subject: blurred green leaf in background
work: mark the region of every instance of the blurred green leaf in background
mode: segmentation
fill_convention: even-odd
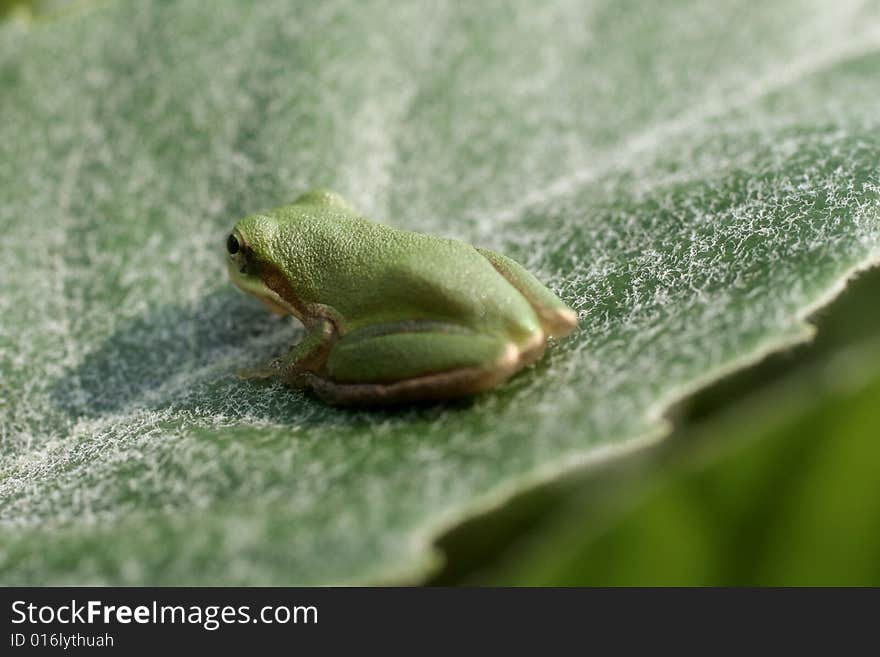
[[[59,15],[63,12],[72,11],[102,2],[103,0],[0,0],[0,20],[8,19],[31,20],[35,18],[47,18]]]
[[[624,504],[613,513],[585,515],[574,497],[541,532],[535,532],[517,549],[470,582],[516,585],[605,585],[609,586],[696,585],[877,586],[880,582],[880,479],[876,476],[880,455],[880,423],[877,410],[880,403],[880,375],[841,387],[839,378],[852,376],[853,363],[846,358],[879,358],[880,352],[844,354],[831,371],[818,374],[808,383],[825,387],[818,391],[795,389],[744,407],[699,432],[691,439],[747,441],[731,453],[702,460],[658,477],[656,471],[646,479],[657,488],[629,509]]]
[[[807,318],[880,254],[880,2],[681,2],[359,3],[111,2],[41,21],[0,24],[0,218],[7,258],[0,281],[0,582],[36,584],[307,584],[422,581],[440,565],[432,540],[463,520],[576,468],[640,451],[670,430],[662,415],[674,404],[714,380],[811,336]],[[331,409],[305,393],[238,380],[233,373],[281,352],[300,334],[230,288],[223,270],[222,237],[238,216],[281,204],[314,186],[336,189],[374,219],[498,248],[523,261],[581,313],[581,329],[529,372],[470,403],[369,411]],[[817,491],[865,478],[872,383],[805,395],[788,411],[755,422],[741,406],[718,403],[701,443],[721,433],[745,434],[750,446],[717,466],[681,472],[671,464],[653,470],[671,481],[631,515],[583,524],[583,492],[574,491],[546,528],[524,540],[514,567],[500,548],[489,579],[517,583],[770,583],[798,581],[799,561],[786,547],[787,536],[815,537],[813,522],[840,509]],[[763,549],[726,570],[715,567],[726,555],[754,542]],[[838,424],[840,453],[816,429]],[[645,484],[622,475],[602,489]],[[665,560],[645,559],[652,544],[666,548]],[[853,528],[876,516],[869,507]]]

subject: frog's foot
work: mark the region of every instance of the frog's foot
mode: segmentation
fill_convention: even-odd
[[[277,377],[281,374],[284,362],[280,359],[274,359],[263,367],[259,368],[244,370],[238,370],[236,373],[239,378],[247,380],[265,380]]]
[[[454,398],[482,392],[505,381],[523,366],[520,349],[510,341],[477,334],[425,332],[384,335],[347,341],[344,337],[336,346],[328,361],[325,375],[304,374],[309,384],[321,398],[332,403],[348,405],[374,405]]]

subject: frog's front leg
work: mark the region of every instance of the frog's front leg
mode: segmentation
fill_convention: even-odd
[[[346,335],[334,343],[322,372],[303,376],[314,390],[327,401],[342,404],[382,404],[429,399],[441,399],[471,394],[485,390],[505,380],[522,366],[521,354],[515,344],[505,337],[483,334],[457,326],[428,322],[402,322],[372,327]]]
[[[309,383],[303,374],[317,372],[322,369],[327,359],[336,336],[336,331],[332,322],[324,318],[320,318],[308,328],[308,332],[299,342],[293,345],[286,356],[275,359],[262,368],[238,373],[240,377],[248,379],[256,379],[279,378],[288,384],[297,387],[308,387]]]

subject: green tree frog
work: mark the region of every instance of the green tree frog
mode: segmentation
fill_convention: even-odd
[[[548,338],[568,335],[577,325],[577,314],[518,263],[503,255],[454,240],[401,230],[367,220],[352,209],[338,194],[313,190],[286,206],[240,219],[227,237],[228,267],[232,281],[241,289],[255,295],[276,313],[294,315],[306,327],[307,335],[282,358],[242,376],[258,378],[276,377],[293,386],[313,389],[323,400],[339,404],[379,404],[450,398],[481,392],[502,382],[543,354]]]

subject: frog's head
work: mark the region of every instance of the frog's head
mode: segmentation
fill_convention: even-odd
[[[226,248],[228,255],[228,270],[232,282],[242,290],[254,295],[266,304],[270,310],[279,314],[296,314],[291,300],[284,297],[289,286],[285,285],[274,246],[277,242],[276,237],[280,228],[278,218],[268,214],[249,215],[238,221],[231,233],[226,237]]]
[[[290,245],[309,239],[304,230],[304,225],[324,217],[354,212],[340,195],[324,190],[313,190],[302,195],[288,205],[271,211],[248,216],[240,220],[226,239],[229,273],[232,280],[241,289],[258,297],[274,312],[299,316],[293,290],[293,268],[290,264]]]

